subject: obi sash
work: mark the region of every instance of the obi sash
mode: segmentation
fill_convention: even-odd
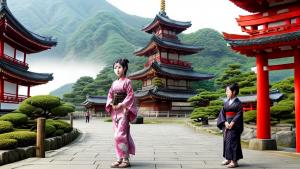
[[[127,95],[127,93],[114,93],[113,96],[112,104],[114,105],[118,105],[119,103],[123,102]]]
[[[224,113],[226,114],[226,119],[229,124],[233,119],[237,113],[235,112],[228,112]]]

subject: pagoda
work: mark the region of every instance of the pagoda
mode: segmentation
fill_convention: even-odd
[[[246,35],[239,35],[224,33],[225,38],[233,50],[234,50],[249,57],[256,57],[257,75],[257,139],[251,140],[250,143],[250,148],[257,149],[276,149],[276,141],[271,139],[270,114],[269,83],[269,71],[288,69],[294,69],[295,89],[296,139],[296,152],[300,153],[300,48],[300,0],[229,0],[237,6],[252,13],[252,15],[240,16],[236,20],[242,31],[246,33]],[[273,65],[269,65],[268,61],[272,59],[286,58],[289,57],[293,57],[293,63],[288,63]]]
[[[17,108],[19,103],[30,96],[30,88],[37,85],[44,84],[53,79],[52,74],[41,73],[37,73],[28,71],[29,67],[27,62],[27,58],[28,54],[37,53],[49,49],[58,43],[50,37],[43,37],[32,32],[28,30],[16,19],[8,8],[6,0],[0,0],[1,9],[0,10],[0,112],[7,112],[13,110]],[[19,95],[19,89],[20,85],[27,88],[27,95]]]
[[[131,80],[141,80],[143,85],[141,90],[136,91],[135,96],[137,98],[139,106],[139,111],[142,115],[147,116],[155,115],[156,116],[169,116],[174,115],[181,116],[179,115],[185,116],[189,114],[193,108],[187,101],[188,98],[196,94],[191,85],[191,81],[198,81],[212,79],[214,76],[210,74],[202,74],[194,71],[191,64],[181,59],[188,55],[195,54],[199,52],[201,48],[194,46],[181,43],[180,39],[178,37],[179,34],[191,26],[191,22],[183,22],[170,19],[165,12],[165,0],[161,0],[161,9],[152,22],[142,30],[153,35],[149,43],[143,48],[135,52],[135,56],[143,56],[148,58],[146,64],[144,64],[144,69],[133,73],[128,76]]]

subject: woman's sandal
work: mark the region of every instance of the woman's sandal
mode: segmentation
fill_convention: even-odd
[[[221,164],[223,165],[227,165],[231,162],[228,160],[224,160],[224,162],[223,160]]]
[[[119,168],[119,165],[123,162],[121,161],[117,161],[113,163],[112,163],[110,167],[113,168]]]
[[[234,168],[238,167],[238,164],[236,163],[229,163],[227,166],[227,168]]]
[[[117,167],[120,168],[125,168],[130,167],[130,165],[129,161],[122,161],[122,163]]]

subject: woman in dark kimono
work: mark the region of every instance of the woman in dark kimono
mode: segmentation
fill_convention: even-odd
[[[227,165],[228,168],[233,168],[238,167],[238,160],[243,158],[242,150],[240,140],[241,142],[241,135],[243,131],[243,113],[242,104],[240,100],[236,97],[238,95],[239,91],[239,87],[237,83],[234,83],[234,84],[227,86],[226,89],[227,100],[224,104],[224,105],[219,114],[217,123],[217,127],[222,130],[223,130],[224,139],[223,146],[223,156],[225,159],[222,163],[223,165]]]

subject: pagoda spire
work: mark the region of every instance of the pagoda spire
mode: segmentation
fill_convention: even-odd
[[[160,11],[160,13],[165,14],[166,14],[165,10],[166,6],[165,0],[161,0]]]

